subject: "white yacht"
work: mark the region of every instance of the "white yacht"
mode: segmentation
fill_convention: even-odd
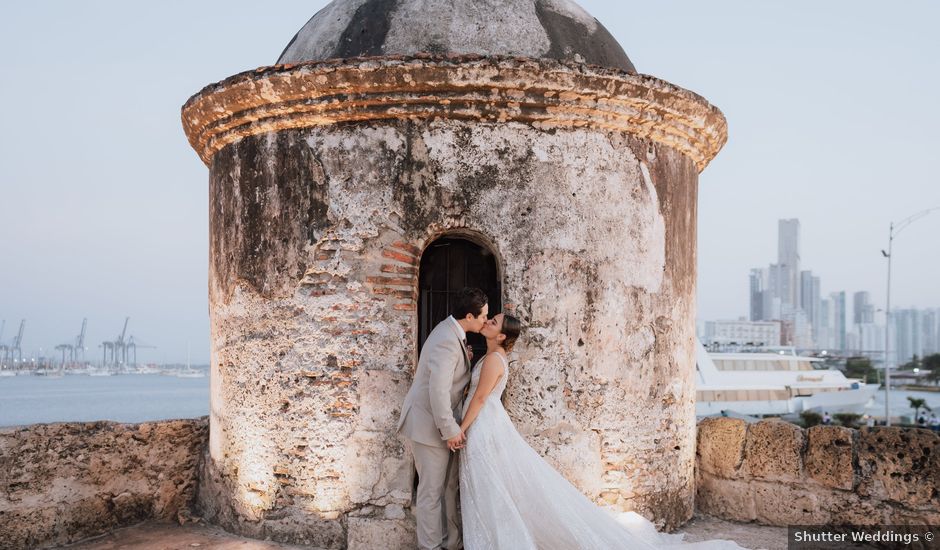
[[[779,415],[810,410],[832,414],[842,412],[863,414],[866,406],[879,388],[879,384],[867,384],[860,380],[847,378],[840,370],[814,368],[814,364],[823,359],[783,353],[710,353],[696,338],[696,415],[701,417],[719,414],[725,411],[749,415]]]

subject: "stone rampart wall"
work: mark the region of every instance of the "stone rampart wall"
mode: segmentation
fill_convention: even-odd
[[[43,548],[65,544],[148,519],[186,521],[195,495],[197,464],[208,439],[208,419],[203,418],[127,424],[103,421],[93,422],[37,424],[0,429],[0,547],[7,549]]]
[[[753,521],[769,525],[818,524],[940,524],[940,435],[924,429],[885,427],[854,429],[837,426],[818,426],[807,429],[779,420],[766,420],[751,424],[733,418],[708,418],[698,424],[696,478],[696,508],[700,513],[736,521]]]
[[[806,524],[940,524],[940,436],[927,430],[904,428],[865,428],[858,430],[834,426],[819,426],[807,429],[772,419],[751,424],[732,418],[710,418],[699,423],[696,453],[696,508],[699,513],[736,521],[751,521],[771,525]],[[0,537],[4,548],[42,548],[65,544],[147,519],[186,521],[192,512],[198,476],[208,440],[207,417],[195,419],[126,424],[106,422],[40,424],[0,429]],[[399,509],[399,516],[384,521],[393,531],[412,522],[410,512]],[[371,540],[389,534],[379,529],[367,537]],[[383,522],[370,522],[372,530]]]

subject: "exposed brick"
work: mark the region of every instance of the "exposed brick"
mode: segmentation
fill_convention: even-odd
[[[412,287],[414,284],[414,280],[407,278],[397,278],[381,276],[372,276],[365,278],[367,282],[372,284],[392,286],[399,286]]]
[[[394,250],[383,250],[382,255],[384,257],[396,260],[403,263],[410,265],[417,265],[417,258]]]
[[[417,271],[415,267],[409,267],[387,264],[381,265],[381,272],[386,273],[393,273],[402,274],[415,275]]]
[[[401,241],[397,241],[392,244],[393,247],[401,249],[416,257],[421,255],[421,250],[415,246]]]

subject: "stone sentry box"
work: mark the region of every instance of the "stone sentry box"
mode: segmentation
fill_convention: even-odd
[[[694,493],[694,331],[697,177],[727,139],[723,115],[699,96],[653,77],[637,74],[623,50],[598,21],[567,0],[337,0],[316,14],[290,43],[276,65],[239,74],[204,89],[183,105],[182,120],[191,144],[210,169],[211,438],[198,497],[199,509],[211,520],[239,534],[331,548],[413,546],[413,465],[394,429],[419,351],[419,266],[428,246],[442,238],[468,240],[496,258],[500,301],[528,326],[517,348],[505,402],[517,426],[534,448],[596,502],[642,513],[668,529],[692,517]]]

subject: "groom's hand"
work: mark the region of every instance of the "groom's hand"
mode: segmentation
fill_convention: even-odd
[[[447,441],[447,446],[452,452],[464,447],[466,438],[465,434],[462,430],[461,433]]]

